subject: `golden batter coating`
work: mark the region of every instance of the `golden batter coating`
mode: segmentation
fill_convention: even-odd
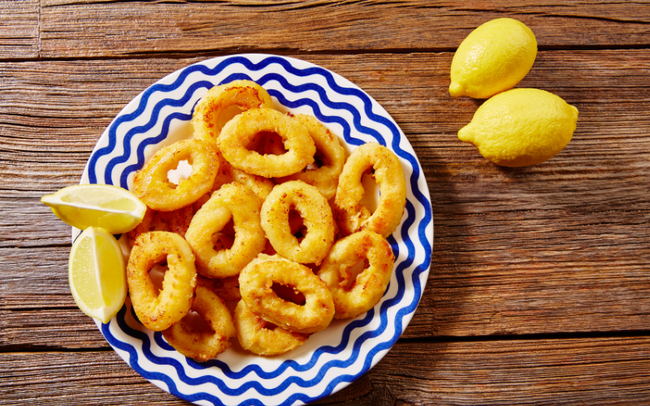
[[[249,80],[238,80],[229,83],[213,87],[200,99],[194,110],[191,122],[194,129],[194,137],[216,145],[216,141],[224,125],[234,114],[254,108],[273,108],[273,102],[267,91],[256,83]]]
[[[187,316],[162,332],[163,336],[169,344],[182,354],[199,362],[204,362],[214,358],[231,346],[230,339],[235,337],[236,333],[231,314],[222,299],[210,288],[210,284],[200,282],[196,288],[196,295],[191,310],[203,319],[208,328],[200,329],[195,326]]]
[[[183,318],[188,312],[192,305],[196,283],[197,274],[194,262],[194,254],[185,240],[178,234],[162,231],[154,231],[142,234],[137,237],[131,251],[127,267],[127,281],[133,308],[140,322],[149,329],[155,331],[161,331],[166,329]],[[161,292],[156,288],[149,274],[154,265],[166,262],[168,269],[165,273]]]
[[[260,215],[261,201],[251,190],[238,183],[234,182],[223,186],[199,209],[193,218],[187,231],[185,237],[196,256],[196,262],[199,273],[209,278],[222,278],[236,275],[263,250],[266,244],[266,239],[260,224]],[[235,236],[231,248],[215,249],[215,235],[222,231],[232,218],[234,224]]]
[[[193,139],[189,139],[176,142],[157,151],[147,162],[141,170],[136,173],[133,181],[135,194],[150,208],[161,211],[173,211],[192,204],[211,190],[215,178],[219,167],[219,163],[216,148],[207,142]],[[187,161],[192,167],[192,174],[186,179],[181,179],[177,186],[168,180],[168,171],[176,169],[181,161]]]
[[[288,115],[268,108],[260,108],[245,111],[227,122],[217,140],[217,145],[224,157],[231,165],[248,173],[269,178],[287,176],[298,172],[314,161],[314,155],[316,151],[315,143],[304,126],[299,121]],[[268,154],[264,155],[249,149],[252,142],[260,132],[270,132],[278,134],[283,140],[286,151],[283,155]]]
[[[251,311],[266,321],[289,331],[307,334],[314,333],[324,329],[330,324],[335,311],[331,294],[323,281],[305,266],[278,256],[269,256],[261,254],[241,271],[239,280],[242,298]],[[305,305],[300,305],[281,298],[273,289],[274,283],[291,288],[304,295]]]
[[[366,229],[373,231],[385,237],[389,236],[400,224],[406,201],[406,188],[403,168],[397,157],[391,150],[376,143],[367,143],[356,148],[351,154],[345,164],[340,176],[333,209],[337,224],[345,236]],[[373,213],[361,203],[365,191],[361,181],[363,174],[370,170],[380,190],[380,196],[377,208]]]
[[[314,117],[309,115],[300,114],[295,116],[295,119],[301,122],[315,142],[316,148],[315,157],[318,165],[312,169],[311,165],[305,168],[302,172],[283,178],[277,180],[281,183],[290,180],[300,180],[317,188],[322,195],[328,200],[335,196],[338,183],[338,179],[342,171],[346,158],[346,153],[340,139],[335,135]]]
[[[338,319],[353,318],[369,310],[376,305],[384,294],[391,278],[394,261],[394,256],[391,248],[387,240],[379,234],[368,230],[364,230],[346,237],[336,242],[317,273],[320,278],[326,283],[332,295],[336,311],[334,317]],[[366,261],[370,265],[354,276],[352,270],[358,266],[363,267]]]
[[[274,326],[274,328],[268,325],[263,319],[256,315],[251,311],[243,300],[240,300],[235,309],[233,318],[237,333],[238,340],[243,348],[255,354],[265,356],[271,356],[283,354],[296,348],[301,345],[308,339],[309,335],[290,332],[280,327]]]
[[[261,212],[261,225],[264,230],[269,241],[278,254],[293,261],[305,264],[309,263],[320,264],[325,257],[334,242],[335,234],[335,225],[331,209],[326,199],[320,194],[316,188],[301,181],[290,181],[279,185],[276,185],[263,204]],[[302,217],[306,228],[306,233],[300,242],[292,233],[290,222],[290,213],[292,209],[299,213]]]

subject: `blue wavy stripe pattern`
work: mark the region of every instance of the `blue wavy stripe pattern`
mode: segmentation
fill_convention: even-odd
[[[316,66],[296,68],[289,59],[275,56],[265,56],[257,63],[244,56],[222,57],[213,69],[201,62],[179,71],[171,84],[156,83],[141,94],[133,111],[121,113],[110,125],[107,132],[108,145],[97,149],[90,157],[87,170],[90,183],[96,183],[102,174],[104,183],[112,183],[114,172],[118,174],[120,186],[127,188],[127,178],[145,163],[144,151],[147,146],[157,144],[167,137],[172,120],[190,121],[192,114],[177,112],[164,116],[160,134],[146,138],[138,144],[134,152],[131,147],[133,139],[151,130],[159,120],[164,107],[183,109],[198,89],[213,87],[214,83],[204,80],[190,83],[181,98],[161,97],[182,88],[190,74],[197,72],[213,78],[229,67],[240,65],[241,69],[220,81],[224,83],[239,79],[251,79],[245,72],[259,72],[274,64],[289,74],[302,78],[312,76],[325,79],[328,87],[339,95],[362,101],[363,111],[359,111],[355,105],[342,101],[331,100],[322,86],[308,80],[298,85],[291,84],[286,76],[276,73],[268,73],[255,80],[262,86],[274,81],[293,95],[315,91],[322,104],[333,110],[344,111],[352,116],[352,123],[335,115],[326,115],[312,98],[289,99],[280,91],[268,90],[285,107],[294,108],[308,105],[321,122],[339,124],[343,130],[342,136],[349,145],[362,145],[365,141],[352,135],[352,128],[386,146],[387,139],[375,128],[362,125],[363,116],[390,132],[391,149],[410,164],[412,171],[409,181],[415,201],[407,201],[405,222],[401,225],[401,238],[406,249],[405,258],[397,263],[395,269],[397,289],[394,297],[383,302],[379,310],[379,327],[365,331],[352,341],[353,330],[366,328],[375,317],[374,309],[370,311],[361,319],[352,321],[344,328],[340,344],[318,348],[307,362],[301,364],[292,360],[285,361],[273,371],[264,371],[259,365],[249,365],[240,371],[234,371],[218,359],[202,364],[187,360],[189,367],[199,371],[206,370],[204,375],[197,377],[188,376],[183,365],[174,358],[155,355],[151,347],[173,350],[156,332],[152,343],[148,335],[130,327],[126,321],[126,305],[118,314],[115,320],[119,329],[139,346],[118,339],[111,331],[110,324],[102,325],[102,332],[111,346],[122,351],[131,367],[148,380],[162,382],[170,393],[191,402],[206,401],[216,405],[225,405],[219,394],[202,392],[188,394],[179,389],[176,379],[189,386],[211,383],[225,396],[240,396],[251,388],[261,396],[280,395],[293,384],[306,389],[304,393],[290,392],[280,405],[291,405],[297,402],[308,403],[333,393],[340,384],[348,384],[369,370],[379,354],[390,349],[406,327],[404,321],[414,313],[422,293],[421,274],[428,272],[431,259],[432,243],[427,230],[432,223],[431,203],[417,184],[423,175],[415,156],[400,147],[401,132],[392,120],[373,111],[373,99],[357,88],[340,86],[331,72]],[[358,367],[359,362],[363,363],[358,373],[340,375],[330,381],[322,392],[315,394],[309,389],[321,383],[331,368]],[[342,354],[352,346],[351,355],[345,359],[332,359],[324,363],[313,378],[303,379],[300,374],[316,367],[320,358]],[[151,371],[141,366],[141,356],[156,365],[171,367],[177,377],[157,371]],[[236,388],[208,372],[213,367],[219,368],[231,380],[241,380],[242,384]],[[276,378],[289,369],[297,372],[271,388],[268,380]],[[407,303],[403,303],[407,284],[413,288],[413,298]],[[424,257],[415,265],[416,243],[423,248]],[[395,323],[393,334],[381,342],[374,342],[392,327],[391,321]],[[264,401],[252,398],[239,403],[249,405],[267,405]],[[401,255],[397,241],[392,236],[389,240],[397,258]],[[126,163],[135,153],[136,161],[118,173],[118,165]],[[362,354],[361,347],[370,340],[372,345],[366,354]],[[388,311],[393,307],[397,309],[394,321],[389,319]],[[122,137],[118,137],[118,129],[124,125],[127,133]],[[149,116],[143,115],[151,103],[155,103]],[[103,169],[99,163],[103,156],[109,160]],[[245,379],[250,373],[259,378]],[[118,143],[123,148],[121,153],[117,152]],[[410,281],[405,280],[411,267]],[[413,226],[418,237],[414,239]],[[146,124],[141,122],[148,117]]]

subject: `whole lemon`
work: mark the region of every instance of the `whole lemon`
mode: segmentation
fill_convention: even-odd
[[[578,113],[577,108],[568,104],[560,97],[540,89],[518,88],[498,94],[484,102],[477,110],[471,122],[457,133],[461,141],[472,143],[484,157],[500,166],[516,167],[532,165],[546,161],[558,153],[569,143],[576,128]]]
[[[451,83],[449,89],[450,94],[454,97],[466,95],[475,98],[488,98],[500,92],[510,89],[523,79],[530,70],[535,60],[537,52],[537,43],[533,32],[524,24],[517,20],[509,18],[501,18],[486,22],[470,33],[461,44],[454,55],[451,67]]]

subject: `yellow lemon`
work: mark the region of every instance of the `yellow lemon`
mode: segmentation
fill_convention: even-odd
[[[87,315],[106,323],[120,310],[125,301],[127,290],[126,273],[124,256],[115,237],[104,229],[97,227],[88,227],[81,233],[72,246],[69,261],[69,282],[72,295],[79,308]]]
[[[537,164],[547,160],[559,153],[570,141],[575,130],[578,116],[578,109],[568,104],[561,98],[551,93],[537,89],[518,88],[506,91],[490,98],[478,108],[471,122],[458,132],[459,140],[474,144],[485,158],[501,166],[517,167]]]
[[[113,234],[117,234],[127,232],[135,228],[142,220],[146,211],[146,205],[130,192],[117,186],[98,184],[83,184],[64,188],[51,195],[43,196],[40,201],[49,206],[57,217],[72,226],[83,230],[90,226],[101,227]]]
[[[486,22],[470,33],[461,44],[454,55],[451,67],[451,83],[449,89],[451,96],[455,97],[464,95],[479,99],[487,98],[513,87],[527,75],[533,65],[537,52],[537,43],[533,32],[524,24],[517,20],[509,18],[501,18]]]

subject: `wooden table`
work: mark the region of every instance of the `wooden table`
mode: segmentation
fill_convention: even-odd
[[[0,404],[185,404],[140,377],[115,354],[91,320],[76,308],[66,282],[71,230],[38,201],[41,196],[77,182],[98,136],[127,102],[165,74],[210,57],[246,52],[264,52],[301,58],[337,72],[366,90],[396,119],[416,151],[427,178],[433,204],[435,239],[431,272],[419,308],[401,339],[377,366],[349,387],[317,403],[358,405],[455,404],[649,404],[650,398],[650,2],[576,2],[434,1],[180,1],[0,0],[0,399]],[[497,17],[513,17],[527,24],[537,36],[539,51],[533,69],[518,86],[539,88],[558,94],[581,111],[572,142],[557,157],[536,166],[517,169],[500,168],[482,158],[473,146],[458,141],[457,131],[470,121],[481,101],[448,96],[449,70],[454,50],[475,26]]]

